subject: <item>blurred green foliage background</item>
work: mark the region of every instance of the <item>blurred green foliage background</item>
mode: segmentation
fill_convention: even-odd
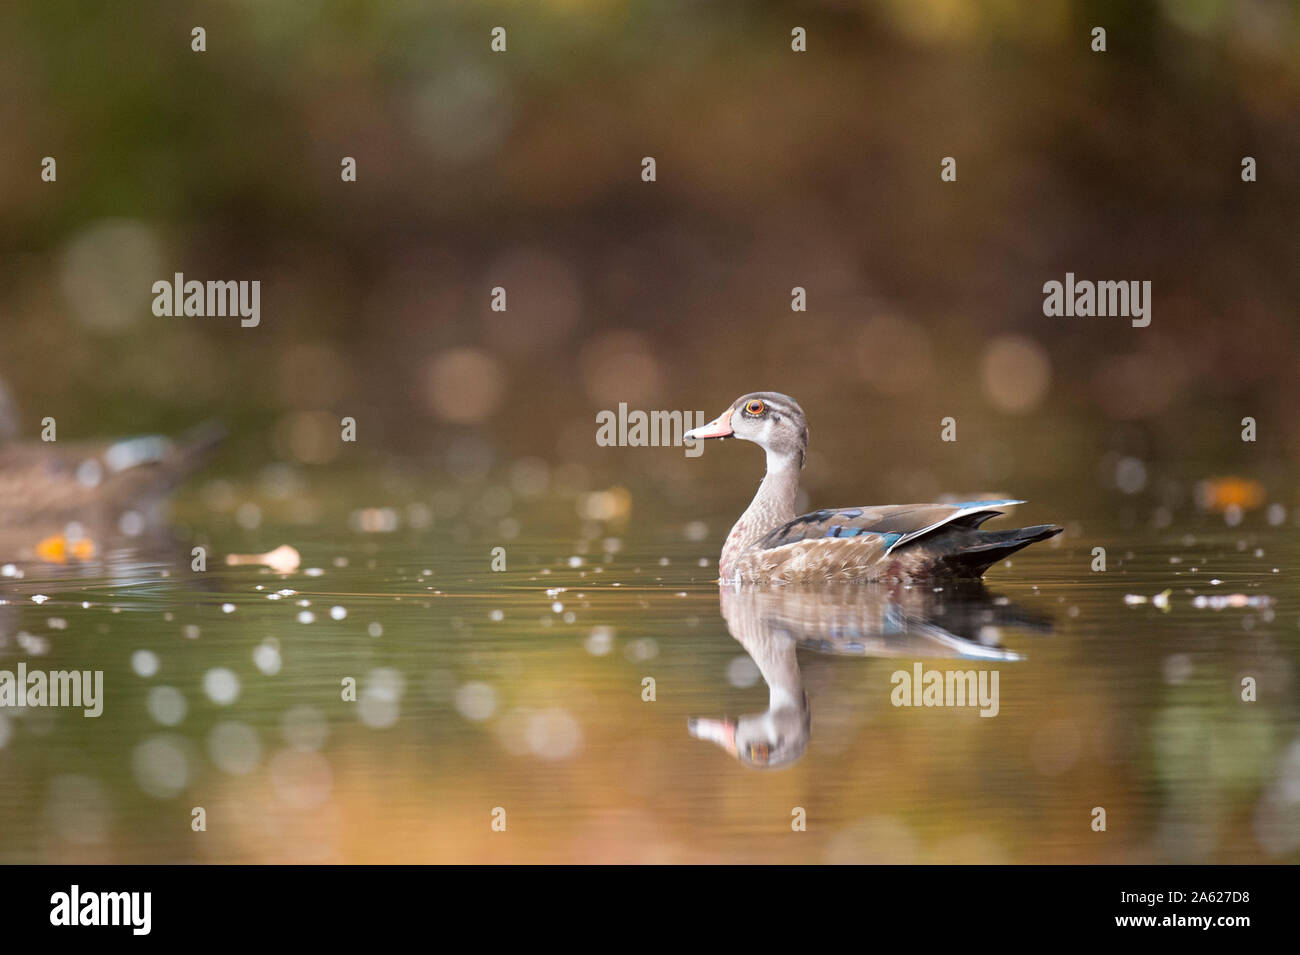
[[[68,437],[176,428],[213,416],[233,424],[232,456],[329,463],[341,414],[357,417],[366,453],[417,453],[444,467],[517,453],[580,462],[610,477],[620,459],[594,444],[594,411],[617,406],[700,410],[711,416],[748,389],[786,390],[806,405],[814,434],[810,479],[839,489],[872,468],[881,498],[1014,482],[1027,492],[1068,472],[1107,487],[1107,454],[1165,462],[1172,480],[1235,468],[1280,485],[1300,448],[1297,371],[1300,19],[1296,4],[1277,0],[1130,2],[970,0],[670,3],[605,0],[530,3],[220,2],[101,5],[53,1],[7,4],[0,13],[0,290],[0,370],[21,433],[53,414]],[[1081,278],[1152,280],[1153,324],[1137,330],[1121,319],[1045,318],[1042,285],[1070,270]],[[149,285],[176,272],[198,279],[260,279],[263,323],[153,317]],[[647,476],[675,482],[694,474],[680,454],[641,454]],[[943,415],[960,419],[961,455],[936,440]],[[1258,444],[1242,446],[1239,420],[1261,421]],[[790,312],[791,287],[808,288],[808,313]],[[490,52],[490,28],[507,27],[508,53]],[[489,310],[492,287],[508,289],[508,313]],[[1241,157],[1258,159],[1259,181],[1241,182]],[[57,158],[58,182],[40,181],[41,157]],[[340,181],[341,157],[357,158],[358,182]],[[658,182],[641,182],[641,157],[657,158]],[[808,53],[790,51],[792,27],[808,30]],[[957,159],[958,182],[939,181],[943,156]],[[1107,52],[1090,50],[1092,27],[1107,28]],[[191,51],[192,27],[207,29],[207,52]]]

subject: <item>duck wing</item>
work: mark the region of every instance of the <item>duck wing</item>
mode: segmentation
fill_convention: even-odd
[[[985,521],[1002,513],[998,508],[1024,503],[1018,500],[967,501],[954,504],[914,504],[825,509],[808,513],[772,530],[757,543],[756,548],[766,550],[806,540],[833,538],[852,538],[864,535],[872,535],[882,538],[887,554],[942,527],[949,526],[976,528]]]
[[[160,435],[143,435],[107,443],[94,442],[52,443],[31,442],[0,446],[0,524],[24,522],[40,516],[74,516],[96,506],[122,507],[148,495],[165,493],[190,471],[199,466],[224,435],[224,428],[215,423],[199,427],[177,442]]]

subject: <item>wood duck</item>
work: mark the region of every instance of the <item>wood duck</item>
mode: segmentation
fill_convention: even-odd
[[[1033,633],[1046,634],[1052,631],[1051,618],[990,595],[979,582],[953,584],[936,593],[934,588],[880,582],[865,585],[833,584],[817,588],[723,588],[720,594],[721,613],[732,636],[753,660],[769,690],[768,710],[736,718],[690,718],[687,731],[695,738],[713,742],[745,766],[770,770],[790,766],[803,756],[811,736],[811,709],[795,649],[839,657],[920,659],[943,658],[1009,663],[1023,659],[1019,654],[987,641],[987,628],[1015,627]]]
[[[808,434],[804,412],[792,398],[779,393],[757,392],[739,398],[715,420],[685,433],[687,439],[741,438],[759,444],[766,452],[767,470],[755,496],[726,539],[718,568],[723,582],[768,583],[885,579],[978,578],[993,564],[1033,542],[1052,537],[1063,529],[1055,525],[1039,525],[1003,531],[979,531],[981,523],[1002,513],[998,508],[1025,502],[1012,500],[973,501],[954,504],[914,504],[825,509],[798,516],[794,512],[799,473],[805,462]]]
[[[187,475],[201,464],[224,435],[222,426],[210,423],[175,441],[160,435],[144,435],[111,442],[20,442],[0,444],[0,562],[37,560],[57,564],[83,562],[101,556],[107,542],[119,537],[119,518],[133,510],[144,524],[133,533],[149,531],[165,496]]]

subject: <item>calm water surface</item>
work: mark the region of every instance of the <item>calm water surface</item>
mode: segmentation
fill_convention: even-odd
[[[77,566],[23,565],[0,582],[0,669],[103,669],[104,715],[88,720],[76,709],[0,709],[0,862],[868,861],[1121,862],[1295,861],[1300,847],[1300,736],[1294,674],[1300,643],[1296,533],[1249,518],[1237,529],[1204,521],[1193,534],[1083,523],[989,571],[985,591],[891,587],[718,593],[715,549],[728,522],[691,527],[679,506],[638,502],[637,520],[620,524],[577,518],[573,499],[542,499],[502,515],[470,505],[361,514],[325,501],[301,514],[269,505],[255,522],[192,491],[176,502],[177,546],[105,542],[106,560]],[[924,669],[998,671],[997,716],[981,717],[979,707],[895,707],[893,673]],[[224,554],[264,551],[288,542],[302,553],[294,574],[223,564]],[[200,528],[212,554],[206,574],[190,571],[188,540]],[[1107,571],[1091,572],[1092,547],[1107,546]],[[491,572],[492,547],[505,547],[506,571]],[[1242,678],[1257,681],[1256,702],[1242,702]],[[1106,832],[1093,831],[1094,807],[1106,810]],[[194,808],[204,809],[207,831],[193,831]]]

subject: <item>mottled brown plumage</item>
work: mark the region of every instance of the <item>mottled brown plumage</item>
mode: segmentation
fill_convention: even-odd
[[[74,519],[87,508],[120,507],[166,491],[191,470],[221,436],[220,429],[211,426],[178,442],[154,434],[110,442],[24,442],[0,446],[0,524],[29,521],[33,516]]]

